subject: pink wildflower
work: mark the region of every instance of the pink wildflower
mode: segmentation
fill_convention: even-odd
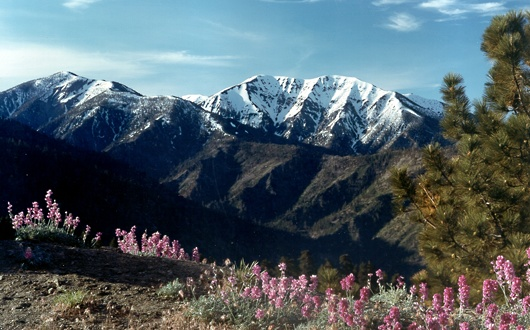
[[[349,292],[347,291],[351,291],[354,285],[355,277],[354,275],[350,273],[350,274],[341,280],[340,282],[342,289],[343,290]]]
[[[199,247],[195,247],[192,252],[192,261],[199,263],[200,261],[200,254],[198,248]]]
[[[404,278],[403,276],[399,276],[397,279],[397,284],[398,288],[403,288],[405,285]]]
[[[490,279],[486,279],[483,283],[483,297],[482,302],[485,307],[489,302],[493,301],[494,295],[498,288],[498,285],[496,281]]]
[[[495,317],[496,317],[499,310],[496,304],[493,303],[488,306],[486,315],[485,326],[489,329],[493,329],[495,326]]]
[[[320,309],[321,305],[322,305],[322,301],[320,297],[318,296],[313,296],[312,299],[312,301],[314,305],[316,310]]]
[[[368,287],[364,287],[360,289],[360,300],[366,303],[369,301],[370,295],[370,289]]]
[[[418,289],[417,290],[417,286],[415,285],[411,285],[410,289],[409,290],[410,295],[412,296],[416,294]]]
[[[419,289],[421,301],[424,302],[427,300],[428,296],[428,288],[426,283],[420,283],[420,287]]]
[[[170,251],[172,259],[173,258],[178,259],[179,253],[181,247],[178,240],[173,240],[171,246]]]
[[[336,307],[337,307],[338,300],[337,296],[333,293],[333,289],[331,288],[327,288],[325,292],[326,294],[326,299],[328,303],[328,322],[329,324],[333,324],[338,322]]]
[[[377,278],[377,281],[378,285],[382,285],[383,280],[384,278],[384,274],[382,270],[380,269],[378,269],[375,274],[376,274]]]
[[[280,308],[284,307],[284,303],[281,297],[276,297],[276,299],[274,301],[274,306],[278,309],[282,309]]]
[[[11,203],[9,202],[7,202],[8,206],[7,208],[9,216],[10,215],[12,215],[12,209],[13,207]]]
[[[248,288],[244,288],[241,294],[240,293],[241,297],[246,298],[250,297],[251,292],[251,288],[247,287]]]
[[[83,242],[86,242],[87,237],[91,230],[91,227],[88,225],[86,225],[86,228],[83,234]]]
[[[475,309],[475,312],[480,315],[483,314],[484,308],[484,307],[483,303],[478,303]]]
[[[13,227],[13,229],[17,230],[22,227],[24,226],[25,220],[23,212],[21,212],[16,215],[15,215],[11,218]]]
[[[470,330],[470,327],[468,322],[463,322],[459,324],[459,329],[462,330]]]
[[[260,299],[262,293],[261,289],[257,286],[253,286],[251,289],[251,291],[250,295],[251,299],[256,300]]]
[[[517,314],[513,313],[503,313],[501,316],[501,321],[499,325],[499,330],[509,330],[511,325],[517,325]]]
[[[399,307],[393,306],[390,310],[388,315],[384,317],[384,324],[379,326],[378,329],[381,330],[398,330],[402,329],[402,325],[399,321],[400,315]]]
[[[31,209],[28,209],[28,213],[32,214],[30,216],[30,217],[34,223],[40,223],[44,220],[44,216],[42,210],[37,202],[33,202],[32,207]]]
[[[530,296],[526,296],[522,299],[521,303],[523,310],[523,315],[527,315],[530,310]]]
[[[232,276],[229,276],[227,280],[228,280],[228,281],[231,285],[232,287],[236,286],[237,282],[237,281],[236,277]]]
[[[261,309],[258,308],[255,315],[256,319],[260,320],[261,319],[265,316],[265,312]]]
[[[25,259],[29,261],[30,260],[34,257],[33,256],[32,249],[29,247],[27,247],[24,254]]]
[[[522,281],[520,277],[514,276],[510,284],[510,298],[512,301],[512,302],[516,301],[519,297],[522,291]]]
[[[257,264],[256,263],[253,267],[252,272],[256,277],[259,277],[261,272],[261,267]]]
[[[458,287],[459,285],[458,293],[458,297],[460,304],[460,310],[461,312],[469,306],[469,301],[470,287],[467,283],[467,281],[465,275],[461,275],[458,280]]]
[[[317,290],[318,284],[318,279],[317,275],[311,275],[310,280],[309,290],[312,292],[315,292]]]
[[[420,328],[416,322],[412,322],[407,328],[407,330],[419,330]]]
[[[285,263],[280,263],[278,266],[279,269],[283,277],[284,275],[285,277],[285,274],[287,267]]]
[[[52,206],[53,202],[51,198],[52,193],[53,194],[52,190],[49,190],[46,192],[45,199],[47,205],[47,209],[50,209]]]
[[[444,302],[444,308],[445,312],[450,313],[453,311],[454,307],[454,297],[453,288],[449,287],[446,287],[444,290],[444,296],[443,294]]]
[[[301,309],[301,313],[303,317],[307,318],[311,317],[311,310],[309,306],[310,305],[303,305]]]
[[[515,275],[515,271],[513,265],[510,261],[506,259],[502,256],[498,256],[495,262],[492,262],[499,283],[507,282],[511,282],[512,280]]]
[[[437,293],[433,295],[432,302],[432,306],[435,312],[438,314],[442,311],[442,296],[438,293]]]

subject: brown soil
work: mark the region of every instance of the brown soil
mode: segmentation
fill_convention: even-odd
[[[0,330],[23,329],[188,329],[192,327],[181,311],[182,306],[176,298],[160,297],[156,291],[165,284],[179,278],[183,284],[188,277],[192,277],[198,282],[201,274],[208,269],[208,265],[169,259],[128,255],[111,248],[85,249],[41,243],[6,241],[0,241]],[[60,297],[79,290],[87,294],[81,303],[74,306],[68,306],[60,302]],[[23,254],[29,246],[33,253],[33,265],[29,264]]]

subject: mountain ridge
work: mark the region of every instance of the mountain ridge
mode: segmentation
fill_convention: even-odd
[[[217,114],[225,118],[231,118],[243,124],[275,134],[291,141],[301,142],[351,153],[369,153],[381,149],[389,149],[401,137],[421,125],[435,127],[442,110],[442,103],[417,97],[412,100],[396,92],[382,90],[371,84],[353,77],[337,76],[323,76],[311,79],[301,79],[279,76],[257,75],[208,97],[195,95],[182,97],[198,104],[209,112]],[[418,117],[405,119],[411,115]]]
[[[318,261],[345,253],[355,253],[354,262],[369,261],[392,264],[393,269],[409,271],[420,263],[414,241],[415,226],[393,217],[390,206],[391,194],[386,173],[391,167],[405,164],[414,167],[418,162],[418,148],[432,141],[443,141],[439,133],[439,103],[380,89],[354,78],[338,76],[323,76],[307,82],[296,78],[264,76],[251,77],[241,84],[227,88],[209,97],[194,96],[197,103],[175,96],[145,96],[119,83],[87,79],[68,72],[61,73],[27,82],[0,93],[0,117],[19,122],[34,130],[78,148],[106,154],[144,173],[164,187],[188,200],[217,212],[227,219],[238,219],[239,232],[252,231],[252,237],[272,237],[280,232],[289,239],[269,245],[273,250],[295,259],[301,244],[312,251]],[[235,245],[243,244],[234,239],[226,237]]]
[[[266,135],[274,135],[292,143],[304,143],[348,154],[365,154],[387,149],[408,147],[415,144],[420,126],[423,135],[428,134],[431,139],[438,134],[437,125],[441,113],[442,103],[432,100],[427,100],[380,89],[373,85],[352,77],[335,76],[323,76],[312,79],[301,79],[278,76],[258,75],[210,96],[145,96],[120,83],[84,78],[70,72],[59,72],[51,76],[27,82],[0,93],[0,117],[12,118],[57,138],[65,139],[75,145],[84,143],[76,142],[71,133],[107,107],[114,110],[117,123],[109,121],[109,114],[101,114],[105,122],[96,124],[93,140],[106,135],[106,138],[92,146],[82,145],[98,151],[111,149],[113,144],[127,143],[150,127],[145,121],[152,123],[159,119],[168,124],[171,113],[191,111],[198,125],[195,129],[197,134],[208,135],[216,133],[236,135],[249,133],[247,127],[259,130]],[[241,130],[223,129],[229,125],[235,128],[243,126]],[[129,128],[127,132],[120,131],[124,127]]]

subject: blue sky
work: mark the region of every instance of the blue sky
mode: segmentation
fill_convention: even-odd
[[[384,89],[416,94],[429,98],[439,99],[440,82],[447,72],[457,72],[464,76],[471,99],[481,96],[489,65],[480,49],[481,35],[493,16],[514,9],[530,9],[528,1],[412,0],[92,0],[1,0],[0,8],[0,90],[7,89],[25,81],[49,75],[59,71],[70,71],[89,78],[119,81],[145,95],[160,95],[213,94],[257,74],[310,78],[326,75],[354,76]]]

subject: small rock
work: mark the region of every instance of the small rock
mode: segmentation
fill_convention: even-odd
[[[21,303],[18,307],[17,305],[17,309],[23,309],[31,307],[31,303],[25,302],[27,303]]]

